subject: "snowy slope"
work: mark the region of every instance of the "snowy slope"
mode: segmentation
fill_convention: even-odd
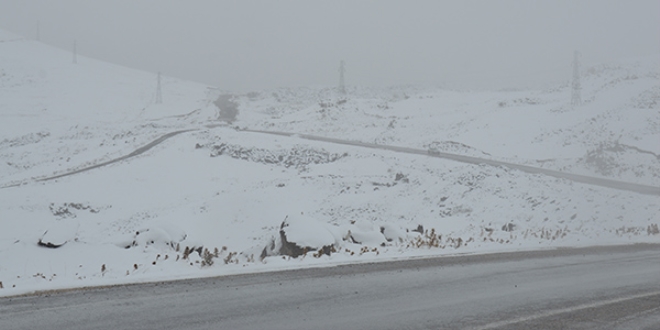
[[[0,176],[20,174],[20,178],[42,175],[52,172],[62,171],[78,164],[97,161],[120,153],[126,147],[137,147],[168,130],[163,123],[173,116],[202,110],[208,107],[208,89],[198,84],[184,82],[163,77],[161,91],[167,95],[165,104],[155,104],[156,74],[140,72],[82,57],[78,57],[78,64],[72,64],[72,54],[47,47],[39,43],[21,39],[3,32],[0,37],[2,67],[0,67],[0,106],[2,119],[0,123],[0,157],[7,160],[0,168]]]
[[[334,137],[339,136],[362,141],[423,148],[436,145],[443,151],[497,159],[588,175],[612,178],[633,182],[660,184],[659,160],[660,156],[659,130],[660,114],[660,61],[656,58],[642,58],[615,65],[598,65],[587,69],[582,79],[582,93],[583,105],[575,107],[570,106],[571,92],[569,83],[550,90],[511,92],[476,92],[454,91],[408,87],[374,91],[360,88],[352,90],[346,97],[326,91],[294,90],[283,90],[261,93],[256,101],[243,95],[242,106],[253,113],[247,120],[252,128],[300,132]]]
[[[587,69],[583,78],[583,106],[570,107],[570,89],[564,85],[548,91],[486,92],[451,91],[417,87],[382,89],[352,88],[345,97],[328,88],[281,89],[232,96],[240,111],[232,127],[214,120],[220,111],[213,103],[221,92],[212,88],[163,76],[163,104],[155,104],[156,76],[81,57],[73,65],[70,54],[0,31],[0,261],[0,296],[40,290],[225,274],[443,254],[474,253],[587,245],[659,242],[660,204],[658,197],[594,186],[499,167],[469,165],[431,157],[248,132],[242,128],[304,133],[384,144],[425,148],[658,186],[660,182],[660,126],[658,61],[641,60]],[[58,179],[40,180],[124,157],[166,134],[188,129],[133,157]],[[297,259],[282,253],[293,253],[287,241],[297,241],[303,248]]]

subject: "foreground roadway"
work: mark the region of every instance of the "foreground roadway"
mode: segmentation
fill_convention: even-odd
[[[45,293],[29,296],[0,298],[0,329],[321,329],[660,329],[660,245],[639,245],[569,249],[433,258],[244,275]]]

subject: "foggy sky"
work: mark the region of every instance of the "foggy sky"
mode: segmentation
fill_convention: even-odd
[[[337,84],[339,61],[346,60],[346,81],[348,85],[379,86],[402,84],[427,84],[484,88],[504,88],[534,86],[570,80],[573,51],[580,50],[585,65],[642,56],[660,56],[660,1],[556,0],[540,1],[529,0],[387,1],[315,1],[121,0],[1,0],[0,5],[0,27],[35,40],[39,21],[40,41],[69,50],[76,39],[79,54],[135,68],[205,83],[229,90],[244,91],[287,86],[333,86]]]

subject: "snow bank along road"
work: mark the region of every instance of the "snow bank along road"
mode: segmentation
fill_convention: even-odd
[[[660,329],[660,245],[646,244],[477,255],[429,258],[370,264],[362,264],[156,283],[66,291],[0,299],[0,329],[345,329],[539,329],[579,328],[584,329]]]

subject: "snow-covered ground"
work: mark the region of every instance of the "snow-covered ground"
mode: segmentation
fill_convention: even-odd
[[[407,86],[385,89],[351,88],[342,96],[331,88],[282,89],[233,95],[202,85],[162,76],[162,104],[156,104],[156,73],[141,72],[78,56],[78,63],[73,65],[71,54],[0,31],[0,296],[53,289],[240,273],[434,255],[660,241],[660,198],[497,167],[470,165],[431,157],[249,132],[244,129],[299,133],[468,155],[660,187],[660,65],[657,59],[638,59],[586,68],[582,78],[584,105],[572,107],[569,83],[544,91],[469,92]],[[190,128],[133,157],[51,181],[44,179],[124,157],[166,134]],[[214,104],[239,107],[237,119],[228,125],[216,119],[227,115]]]

